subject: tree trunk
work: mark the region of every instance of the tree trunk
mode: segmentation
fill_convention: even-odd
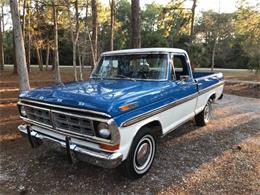
[[[40,55],[41,67],[43,71],[43,53],[41,48],[39,48],[39,53]]]
[[[26,56],[27,66],[28,72],[30,72],[31,58],[31,34],[30,30],[31,31],[30,27],[31,23],[31,17],[30,12],[31,0],[27,1],[27,10],[26,8],[27,14],[26,13],[27,17],[27,21],[26,34],[27,43],[26,50]]]
[[[55,58],[56,54],[54,47],[52,50],[52,66],[51,70],[54,71],[55,69],[55,60],[56,62]]]
[[[88,36],[87,32],[88,22],[88,13],[89,1],[87,0],[86,3],[86,9],[85,16],[84,31],[85,31],[84,36],[85,41],[84,48],[81,50],[83,50],[82,53],[82,58],[81,56],[82,61],[83,62],[81,62],[84,69],[86,59],[87,49]]]
[[[93,55],[94,59],[93,60],[93,67],[96,63],[97,57],[97,26],[98,28],[97,21],[97,7],[96,0],[91,0],[92,17],[92,39]]]
[[[195,16],[196,2],[198,0],[193,0],[192,13],[191,23],[190,36],[190,44],[192,44],[193,38],[194,34],[193,36],[194,32],[194,22]]]
[[[79,34],[79,28],[78,7],[78,0],[76,0],[75,3],[75,13],[76,23],[75,36],[74,33],[72,21],[70,8],[70,4],[69,1],[66,1],[67,4],[68,14],[70,22],[70,26],[71,40],[73,48],[73,64],[74,76],[74,80],[77,81],[77,45]]]
[[[5,32],[5,24],[4,21],[5,23],[4,18],[4,2],[2,2],[1,7],[2,21],[2,31]]]
[[[55,75],[55,79],[57,83],[61,83],[60,69],[59,64],[59,59],[58,42],[58,32],[57,19],[57,15],[56,4],[55,6],[56,1],[54,0],[52,0],[52,9],[53,15],[54,31],[54,56],[55,54],[54,59],[55,59],[54,61]]]
[[[40,50],[36,45],[36,51],[37,61],[39,66],[39,70],[42,71],[43,71],[43,65],[40,52]]]
[[[24,43],[23,36],[20,21],[20,16],[19,16],[17,0],[10,0],[10,5],[12,18],[14,35],[15,44],[16,58],[18,70],[19,77],[20,91],[30,90],[28,89],[30,89],[28,71],[27,73],[26,61]]]
[[[46,64],[45,62],[46,68],[46,72],[48,70],[49,62],[50,50],[50,46],[48,42],[47,46],[46,57]]]
[[[25,32],[26,20],[26,16],[25,12],[26,8],[25,9],[26,5],[26,0],[23,0],[23,8],[22,12],[23,16],[22,17],[22,28],[23,38],[25,41]]]
[[[77,62],[76,55],[77,49],[77,45],[74,41],[73,43],[73,64],[74,76],[74,80],[77,81],[77,65],[76,60]]]
[[[74,79],[76,82],[77,78],[77,49],[79,33],[79,20],[78,5],[78,0],[76,0],[75,3],[75,12],[76,18],[75,16],[76,20],[76,27],[75,34],[76,32],[75,38],[73,34],[73,30],[72,32],[72,35],[74,38],[73,44],[73,59],[74,75]]]
[[[93,62],[92,69],[96,66],[96,62],[95,57],[94,49],[91,39],[90,33],[88,29],[87,27],[86,32],[87,33],[90,44],[91,50],[92,60]]]
[[[3,71],[4,69],[4,55],[3,40],[3,36],[2,32],[3,34],[2,29],[2,19],[3,15],[1,15],[0,20],[0,71]]]
[[[214,72],[215,60],[215,55],[217,42],[217,38],[215,38],[213,47],[212,51],[211,66],[211,72]]]
[[[13,42],[13,65],[14,63],[13,70],[13,74],[17,74],[18,73],[17,68],[17,60],[15,59],[17,59],[16,55],[17,57],[16,52],[16,45],[15,40],[14,29],[12,34]]]
[[[82,60],[81,56],[82,58],[79,46],[78,49],[78,55],[79,67],[79,71],[80,75],[79,73],[80,77],[80,80],[83,80],[83,71]]]
[[[132,48],[139,48],[141,47],[141,43],[140,26],[140,9],[139,0],[131,0],[131,42]]]
[[[114,47],[114,31],[115,15],[115,0],[111,0],[110,3],[111,18],[110,25],[110,50],[113,51]]]

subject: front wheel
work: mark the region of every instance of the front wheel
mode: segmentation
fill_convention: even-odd
[[[205,126],[208,122],[209,124],[209,122],[211,118],[212,107],[212,103],[211,99],[209,100],[208,101],[203,110],[203,111],[196,115],[195,116],[195,120],[197,125],[200,126]]]
[[[156,150],[156,141],[155,136],[154,136],[149,128],[142,128],[137,134],[134,139],[127,159],[122,163],[124,174],[129,178],[134,179],[139,178],[146,174],[148,172],[152,165],[155,156]]]

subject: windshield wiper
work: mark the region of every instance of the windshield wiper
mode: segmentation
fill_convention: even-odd
[[[130,79],[128,80],[137,81],[135,79],[124,75],[118,74],[120,75],[115,75],[114,77],[123,78]]]

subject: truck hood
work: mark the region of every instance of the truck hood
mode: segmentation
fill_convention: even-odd
[[[169,83],[165,81],[136,81],[120,79],[116,80],[110,80],[92,79],[88,81],[73,82],[51,86],[49,87],[39,88],[24,92],[20,94],[20,98],[34,100],[48,103],[81,108],[107,113],[113,117],[118,115],[123,112],[118,108],[121,106],[133,103],[135,104],[135,108],[139,108],[146,105],[153,103],[160,100],[162,96],[163,92],[165,92]]]

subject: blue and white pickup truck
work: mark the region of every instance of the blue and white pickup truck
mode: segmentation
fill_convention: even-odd
[[[222,73],[192,72],[188,55],[184,50],[171,48],[143,48],[104,52],[88,81],[73,82],[35,89],[21,93],[19,97],[18,105],[21,117],[26,122],[18,127],[22,133],[27,135],[32,146],[36,146],[45,139],[50,140],[63,147],[67,153],[70,160],[77,159],[82,159],[100,166],[109,168],[121,166],[128,177],[137,178],[147,173],[151,167],[156,154],[156,140],[189,120],[195,118],[196,124],[200,126],[206,125],[211,118],[212,102],[222,98],[224,82]]]

